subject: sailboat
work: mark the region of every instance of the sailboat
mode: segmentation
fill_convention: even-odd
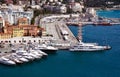
[[[78,30],[78,37],[77,38],[79,42],[77,42],[79,43],[74,46],[69,48],[70,51],[84,51],[82,52],[87,51],[85,52],[90,51],[92,51],[90,52],[95,51],[99,51],[108,50],[112,48],[108,45],[109,46],[101,46],[97,44],[99,43],[84,43],[82,40],[82,25],[80,23]]]

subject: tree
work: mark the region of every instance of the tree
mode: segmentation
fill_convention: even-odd
[[[1,3],[5,3],[7,1],[3,0],[0,0]]]
[[[31,21],[31,24],[34,24],[35,20],[34,16]]]
[[[17,4],[17,0],[13,0],[13,4]]]

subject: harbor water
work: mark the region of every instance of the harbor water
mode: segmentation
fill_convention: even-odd
[[[67,50],[59,50],[57,53],[53,54],[49,54],[49,56],[48,57],[41,60],[37,60],[32,62],[26,63],[20,65],[12,66],[5,66],[0,64],[0,71],[1,77],[120,77],[120,32],[120,25],[112,26],[98,26],[88,25],[84,27],[82,33],[83,31],[83,41],[86,42],[96,42],[100,44],[101,45],[108,45],[112,46],[112,49],[107,51],[97,52],[70,52]],[[119,14],[115,16],[117,17],[120,15],[120,11],[101,11],[97,13],[101,16],[111,17],[111,13],[113,15],[118,13]],[[77,34],[77,27],[75,26],[69,26],[69,27],[76,36]],[[110,14],[106,14],[106,13],[110,13]]]
[[[105,11],[107,10],[100,10],[102,11],[98,11],[97,13],[99,16],[111,18],[120,18],[120,10],[111,10]]]

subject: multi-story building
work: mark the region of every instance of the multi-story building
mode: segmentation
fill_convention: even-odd
[[[30,25],[31,21],[32,17],[33,19],[33,11],[24,11],[22,6],[13,5],[5,6],[7,5],[3,5],[0,7],[1,9],[0,10],[0,14],[3,18],[5,20],[9,22],[10,22],[11,26],[13,24],[17,24],[18,19],[22,17],[27,17]]]
[[[92,17],[96,16],[96,12],[94,8],[87,8],[86,10],[86,14],[87,12],[88,14],[94,16]]]
[[[17,27],[19,28],[15,27],[17,28],[13,28],[13,32],[12,37],[23,37],[24,33],[24,32],[23,28]]]
[[[0,29],[2,30],[0,33],[0,39],[8,39],[12,37],[12,33],[8,33],[7,29],[6,25],[7,26],[6,24],[8,24],[8,23],[3,21],[5,24],[5,26],[2,26],[4,27]]]
[[[25,11],[27,12],[22,11],[24,12],[14,11],[12,14],[14,21],[15,24],[17,24],[18,19],[21,17],[27,17],[29,22],[28,22],[30,25],[31,21],[32,17],[33,19],[33,11]]]
[[[19,26],[24,25],[28,25],[29,24],[29,20],[28,19],[24,17],[25,18],[19,18],[18,20],[18,24]]]
[[[3,31],[3,28],[1,28],[0,35],[0,39],[8,39],[12,37],[12,33],[7,33],[7,29],[5,27]]]
[[[6,24],[4,28],[4,33],[8,33],[12,34],[13,37],[17,37],[28,36],[38,36],[38,34],[41,29],[42,28],[38,28],[38,26],[33,25],[29,25],[28,23],[28,19],[26,18],[19,18],[18,23],[18,25],[14,25]]]
[[[12,37],[12,34],[10,33],[0,33],[0,39],[8,39]]]
[[[1,30],[4,26],[5,25],[4,20],[1,16],[0,19],[0,28]]]

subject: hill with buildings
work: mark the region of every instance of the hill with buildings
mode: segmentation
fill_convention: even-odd
[[[15,4],[22,4],[31,5],[29,4],[35,5],[33,4],[37,5],[35,4],[39,5],[48,4],[54,5],[55,3],[62,4],[63,3],[64,4],[68,4],[70,2],[79,2],[83,1],[85,6],[88,7],[112,7],[116,5],[120,5],[120,0],[0,0],[0,2],[10,4],[10,3]]]

